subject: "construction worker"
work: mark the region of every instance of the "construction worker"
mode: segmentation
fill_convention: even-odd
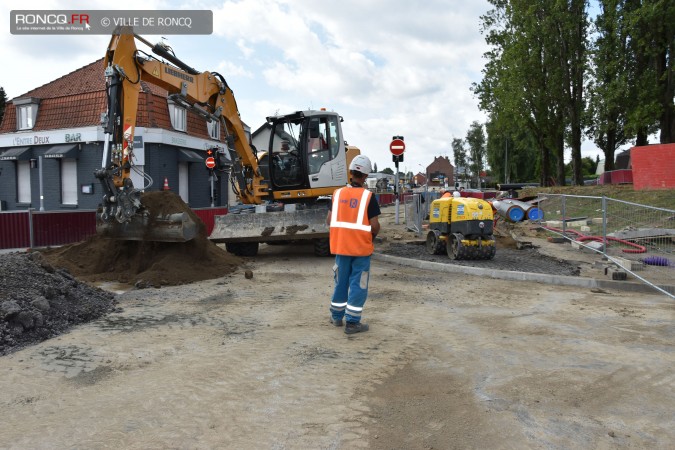
[[[346,319],[345,333],[350,334],[368,331],[368,325],[361,322],[362,310],[367,298],[371,256],[374,250],[373,241],[380,229],[378,217],[381,213],[379,204],[372,192],[364,188],[365,181],[372,169],[370,159],[363,155],[358,155],[352,161],[349,167],[352,178],[351,184],[334,192],[332,198],[332,204],[325,221],[330,226],[330,245],[331,253],[336,255],[334,270],[335,286],[330,305],[331,323],[340,328],[343,324],[343,318]]]
[[[439,198],[448,198],[452,196],[451,192],[447,190],[443,190],[439,193],[441,193],[441,197]]]

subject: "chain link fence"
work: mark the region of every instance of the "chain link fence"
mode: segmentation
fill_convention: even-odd
[[[581,250],[587,250],[597,252],[638,279],[670,297],[675,299],[675,210],[654,207],[603,197],[580,196],[557,194],[539,194],[538,205],[544,214],[538,223],[547,230],[566,239]]]

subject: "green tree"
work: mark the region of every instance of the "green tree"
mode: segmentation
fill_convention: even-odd
[[[377,167],[377,163],[375,163],[373,164],[372,173],[376,173],[378,172]]]
[[[384,174],[394,175],[394,171],[391,168],[387,167],[380,172]]]
[[[480,187],[480,174],[484,169],[485,165],[486,145],[485,147],[486,140],[483,128],[483,125],[476,121],[471,123],[465,139],[468,149],[468,162],[472,177],[476,184],[476,185]]]
[[[597,162],[592,159],[593,158],[587,157],[582,157],[581,163],[582,175],[584,179],[593,178],[596,176]],[[566,174],[571,177],[573,170],[572,162],[566,165]]]
[[[586,0],[554,0],[549,23],[556,31],[557,43],[552,42],[551,52],[557,46],[559,67],[561,71],[563,97],[562,105],[564,112],[565,124],[569,131],[569,142],[572,153],[572,165],[573,169],[572,180],[573,184],[582,185],[583,181],[581,162],[582,121],[584,114],[584,78],[587,66],[587,43],[588,19],[586,9]]]
[[[600,0],[600,11],[594,22],[595,38],[591,46],[592,68],[588,91],[589,107],[587,113],[589,123],[588,134],[605,155],[605,170],[614,170],[615,150],[627,142],[630,136],[626,129],[628,111],[635,100],[631,95],[629,84],[629,31],[626,18],[625,0]]]
[[[654,130],[655,123],[660,130],[660,143],[675,143],[675,66],[673,60],[675,56],[675,4],[670,0],[626,0],[626,10],[630,31],[630,53],[632,60],[631,83],[635,90],[634,94],[637,101],[629,114],[628,128],[637,133],[636,145],[646,145],[647,135]]]
[[[453,151],[453,159],[455,164],[455,168],[458,172],[456,177],[462,181],[462,182],[466,182],[467,172],[467,154],[466,149],[464,145],[464,140],[457,138],[453,138],[451,146]]]
[[[562,106],[562,78],[558,56],[559,50],[554,44],[555,38],[553,33],[541,33],[542,29],[551,29],[550,1],[540,0],[531,2],[523,0],[488,0],[495,7],[481,18],[483,31],[491,48],[484,56],[487,60],[482,81],[471,88],[479,99],[479,107],[488,113],[494,128],[504,135],[518,135],[524,129],[528,129],[538,153],[535,163],[539,169],[539,180],[542,185],[548,185],[551,180],[551,167],[557,151],[559,181],[564,182],[564,166],[561,153],[564,149],[564,128]]]
[[[538,174],[536,142],[528,129],[524,128],[507,133],[500,130],[494,121],[490,121],[486,124],[487,140],[486,150],[487,156],[487,162],[497,182],[503,183],[524,182],[537,182]]]

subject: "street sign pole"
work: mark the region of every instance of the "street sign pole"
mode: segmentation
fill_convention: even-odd
[[[400,206],[399,197],[399,161],[403,161],[403,154],[405,150],[405,145],[403,136],[393,136],[392,141],[390,145],[390,150],[396,168],[395,181],[394,193],[395,197],[395,224],[399,226],[399,204]]]
[[[210,187],[211,207],[213,207],[215,206],[214,197],[214,177],[215,179],[212,169],[211,172],[209,179],[210,177]]]
[[[395,197],[395,224],[399,226],[399,208],[400,204],[399,199],[399,194],[398,190],[399,184],[399,167],[398,158],[396,158],[395,166],[396,170],[395,181],[395,187],[394,191]]]
[[[210,149],[206,151],[208,156],[205,160],[205,164],[207,169],[209,170],[210,190],[211,207],[215,207],[214,183],[216,177],[214,171],[215,166],[216,168],[216,163],[215,158],[212,156],[214,151]]]

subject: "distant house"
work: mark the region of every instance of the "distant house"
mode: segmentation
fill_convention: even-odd
[[[102,167],[104,133],[101,124],[101,114],[106,111],[106,91],[103,60],[101,59],[17,97],[7,103],[0,131],[0,198],[2,209],[19,210],[44,206],[44,210],[75,209],[95,209],[101,201],[102,191],[99,182],[94,176],[94,171]],[[217,123],[209,123],[192,111],[170,101],[166,91],[142,80],[134,139],[134,162],[138,172],[132,171],[131,179],[136,187],[144,187],[148,190],[161,190],[166,179],[170,189],[176,192],[192,207],[206,207],[211,205],[209,173],[204,164],[207,148],[225,148],[224,132]],[[214,188],[214,205],[219,206],[227,204],[229,182],[226,173],[219,173]],[[154,183],[149,187],[145,176],[150,176]]]
[[[413,181],[416,186],[422,186],[427,184],[427,179],[426,175],[420,172],[417,173],[417,174],[413,176]]]
[[[455,175],[454,167],[446,156],[442,156],[438,157],[435,157],[433,162],[427,166],[426,171],[428,177],[427,181],[427,185],[433,187],[448,187],[454,185]]]

